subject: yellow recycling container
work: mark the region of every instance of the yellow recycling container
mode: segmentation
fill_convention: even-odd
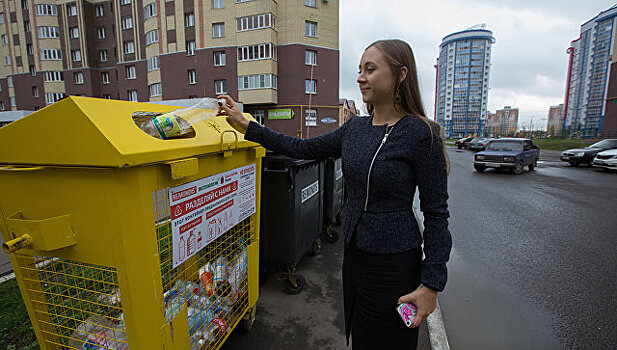
[[[138,125],[148,118],[179,108],[171,106],[81,97],[69,97],[0,129],[0,230],[41,349],[219,349],[235,326],[242,323],[249,329],[254,319],[258,294],[259,218],[261,159],[266,151],[257,144],[247,141],[220,116],[196,122],[192,138],[161,140],[144,133]]]

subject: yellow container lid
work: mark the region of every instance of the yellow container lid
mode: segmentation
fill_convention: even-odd
[[[166,113],[180,108],[175,106],[75,96],[70,96],[12,123],[0,128],[0,164],[52,166],[126,167],[163,162],[242,148],[256,147],[256,143],[245,141],[243,135],[228,124],[224,115],[198,122],[193,125],[196,134],[193,138],[162,140],[152,137],[141,130],[132,119],[136,112],[157,113]]]

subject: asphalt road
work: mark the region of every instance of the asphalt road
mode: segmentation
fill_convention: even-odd
[[[543,161],[533,173],[526,170],[519,176],[489,170],[482,174],[473,170],[473,152],[450,148],[448,152],[452,163],[449,185],[453,250],[449,266],[449,280],[445,291],[440,294],[440,302],[451,349],[556,349],[567,348],[604,349],[617,349],[617,299],[615,295],[617,288],[617,252],[617,174],[583,167],[574,168],[558,162]]]

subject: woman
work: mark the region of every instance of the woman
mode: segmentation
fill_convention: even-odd
[[[342,156],[342,166],[348,197],[341,216],[345,240],[345,249],[343,267],[343,282],[346,334],[348,343],[351,334],[353,349],[415,349],[417,345],[418,326],[436,307],[437,292],[442,291],[447,279],[446,263],[451,249],[451,237],[448,230],[447,185],[448,162],[437,124],[426,118],[420,95],[413,52],[408,44],[399,40],[383,40],[371,44],[362,55],[357,81],[370,116],[352,118],[337,130],[321,136],[304,140],[277,133],[244,118],[237,105],[229,96],[219,96],[228,102],[220,108],[240,130],[245,131],[245,139],[257,142],[269,149],[295,158],[316,159]],[[396,311],[396,305],[404,302],[411,302],[417,306],[417,317],[409,329],[405,326]],[[419,190],[420,206],[424,216],[424,231],[421,235],[412,210],[412,204],[416,186]],[[422,242],[425,256],[422,261]]]

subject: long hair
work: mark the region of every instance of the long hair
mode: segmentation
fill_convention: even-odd
[[[441,135],[441,126],[436,122],[427,118],[421,97],[415,60],[413,52],[409,44],[401,40],[378,40],[369,45],[365,50],[373,46],[380,50],[395,77],[394,88],[394,93],[391,97],[397,112],[417,118],[424,122],[428,126],[431,133],[431,140],[438,139],[442,148],[445,159],[446,169],[449,173],[450,165],[449,158],[446,152],[445,145]],[[407,68],[407,74],[404,80],[399,84],[402,66]],[[374,112],[374,106],[368,103],[366,106],[369,115],[373,116]]]

